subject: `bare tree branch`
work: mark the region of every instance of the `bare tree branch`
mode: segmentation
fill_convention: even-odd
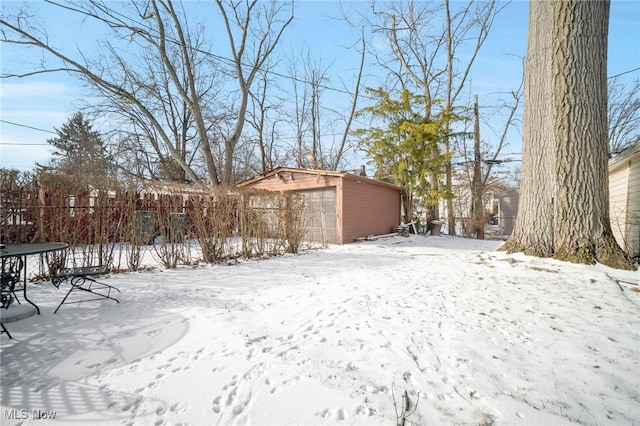
[[[350,132],[353,120],[356,114],[359,95],[361,88],[362,79],[366,55],[366,46],[364,34],[364,29],[362,29],[361,44],[361,52],[360,65],[358,71],[356,83],[350,110],[340,144],[333,160],[332,170],[337,170],[343,155],[345,146]]]
[[[615,79],[608,81],[608,114],[609,152],[618,152],[629,146],[640,139],[640,79],[636,80],[628,91],[624,91],[624,86]]]
[[[286,3],[282,4],[270,0],[261,10],[254,12],[255,7],[262,7],[266,2],[262,3],[257,0],[229,1],[215,0],[223,19],[233,58],[234,66],[240,94],[240,102],[233,131],[225,140],[225,160],[223,178],[224,182],[230,182],[232,178],[233,164],[233,152],[241,137],[246,119],[249,96],[254,79],[275,49],[281,37],[285,30],[293,20],[293,6]],[[282,21],[277,20],[287,7],[291,7],[288,17]],[[240,32],[239,36],[234,33],[229,13],[229,11],[234,19],[235,25]],[[256,19],[255,25],[251,22]]]

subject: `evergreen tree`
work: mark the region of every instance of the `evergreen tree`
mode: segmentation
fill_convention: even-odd
[[[66,123],[60,129],[56,129],[57,137],[46,140],[54,147],[53,158],[46,167],[65,174],[70,174],[90,176],[108,176],[113,175],[114,167],[111,162],[99,132],[92,129],[90,121],[84,117],[82,113],[78,112],[72,115]]]
[[[361,146],[376,165],[378,172],[396,185],[404,188],[403,207],[407,220],[412,220],[414,197],[425,201],[427,208],[437,204],[439,199],[448,195],[437,188],[445,188],[432,180],[441,178],[448,157],[443,152],[442,141],[444,140],[447,118],[444,113],[432,114],[429,118],[425,118],[424,109],[432,106],[424,96],[413,94],[406,90],[401,91],[399,99],[392,99],[388,93],[380,89],[366,89],[369,95],[377,99],[377,103],[358,112],[360,116],[365,115],[371,118],[373,126],[363,129],[358,129],[353,132],[359,138]],[[379,123],[380,127],[374,125]]]

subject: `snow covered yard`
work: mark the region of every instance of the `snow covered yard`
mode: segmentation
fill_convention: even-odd
[[[358,243],[265,260],[113,275],[107,281],[121,289],[120,305],[109,301],[63,306],[57,314],[52,313],[65,293],[50,285],[32,286],[31,295],[44,313],[7,325],[15,339],[1,338],[1,424],[134,424],[139,425],[282,424],[396,424],[405,390],[411,404],[405,424],[523,425],[546,424],[640,424],[640,297],[637,273],[596,266],[576,265],[497,252],[500,242],[413,236]],[[37,420],[39,414],[56,419]]]

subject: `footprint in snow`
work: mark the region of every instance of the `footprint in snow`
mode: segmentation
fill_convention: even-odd
[[[222,398],[223,397],[219,396],[215,398],[213,402],[213,411],[217,414],[221,413],[220,402]]]

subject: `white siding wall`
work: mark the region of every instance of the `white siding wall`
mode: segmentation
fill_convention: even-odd
[[[640,156],[636,155],[629,163],[628,171],[629,175],[628,202],[629,208],[627,214],[627,245],[629,253],[633,256],[640,256]]]
[[[609,174],[610,207],[609,207],[612,231],[616,239],[622,248],[626,250],[625,237],[624,239],[625,231],[627,203],[628,169],[625,167],[621,167]]]
[[[511,235],[514,229],[519,203],[519,192],[514,189],[507,192],[497,197],[498,203],[498,214],[499,222],[498,222],[501,234],[505,236]]]
[[[609,179],[611,227],[615,237],[622,248],[634,257],[640,256],[640,155],[636,153],[616,163],[610,168]]]

